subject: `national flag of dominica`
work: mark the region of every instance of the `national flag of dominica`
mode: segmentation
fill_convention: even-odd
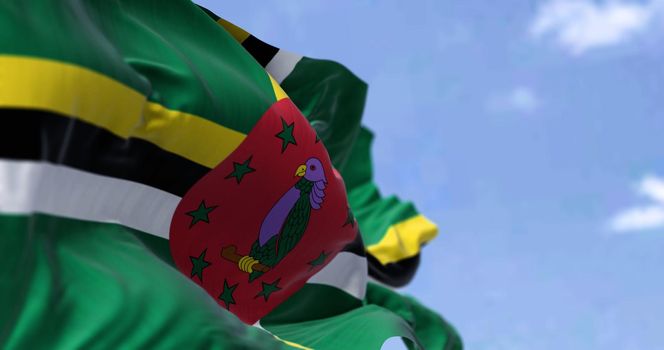
[[[435,236],[435,227],[416,212],[412,205],[381,198],[371,180],[369,153],[370,134],[359,126],[366,86],[345,69],[334,62],[307,59],[272,48],[217,17],[212,19],[189,1],[56,2],[43,0],[5,2],[0,8],[0,109],[5,119],[0,138],[0,221],[3,261],[0,278],[0,343],[9,348],[201,348],[377,348],[388,337],[401,336],[414,347],[461,346],[455,331],[433,312],[387,288],[367,282],[367,270],[380,281],[397,286],[410,278],[422,243]],[[342,118],[327,94],[315,99],[315,91],[337,95],[348,113]],[[245,327],[231,313],[253,324],[258,327]],[[322,169],[323,178],[315,177],[316,167]],[[341,73],[338,80],[320,79]],[[236,255],[223,253],[231,245]],[[313,239],[317,233],[330,240]],[[259,265],[267,270],[256,276]]]
[[[402,286],[409,282],[418,266],[420,248],[437,235],[437,226],[419,213],[411,203],[402,201],[394,196],[382,197],[373,180],[370,150],[373,134],[360,123],[366,99],[367,85],[345,67],[333,61],[310,58],[281,49],[264,42],[232,23],[205,9],[208,14],[231,34],[281,86],[314,127],[330,153],[334,166],[340,170],[346,183],[350,203],[358,220],[368,256],[371,276],[383,283],[394,286]]]

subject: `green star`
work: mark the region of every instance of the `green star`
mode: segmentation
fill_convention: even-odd
[[[263,296],[265,301],[267,301],[272,293],[277,291],[281,289],[281,288],[277,286],[281,279],[277,279],[277,280],[270,284],[266,283],[267,282],[262,282],[262,291],[258,293],[255,297],[256,298],[260,296]]]
[[[235,300],[234,299],[233,294],[238,285],[238,284],[231,286],[228,285],[227,280],[224,280],[224,284],[223,289],[221,293],[218,298],[218,299],[222,301],[226,304],[226,307],[229,311],[231,303],[232,304],[236,304]]]
[[[190,228],[200,221],[207,223],[209,223],[209,215],[213,210],[217,208],[217,206],[213,206],[207,207],[204,200],[202,200],[199,205],[197,209],[189,212],[185,214],[193,218],[190,224]]]
[[[346,220],[342,226],[343,227],[347,226],[349,223],[354,229],[355,225],[355,218],[350,208],[347,208],[347,216]]]
[[[199,280],[203,283],[203,270],[209,266],[211,262],[205,261],[206,248],[198,257],[189,256],[192,263],[192,268],[190,277],[198,276]]]
[[[275,135],[278,139],[279,137],[282,141],[282,153],[284,152],[289,144],[297,145],[296,141],[293,135],[294,127],[294,122],[288,125],[282,116],[281,120],[282,124],[282,131]]]
[[[327,255],[323,250],[317,258],[307,263],[311,266],[309,270],[314,269],[314,268],[323,264],[329,255],[329,252]]]
[[[229,175],[224,178],[226,179],[234,177],[239,185],[243,178],[246,174],[256,171],[252,168],[249,165],[252,159],[251,155],[247,160],[242,163],[233,162],[234,169]]]

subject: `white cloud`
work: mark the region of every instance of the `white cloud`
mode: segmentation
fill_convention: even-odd
[[[631,208],[624,211],[615,216],[611,221],[610,226],[612,230],[619,232],[633,231],[640,230],[651,229],[660,227],[664,227],[664,207],[653,205],[652,206]]]
[[[567,0],[550,0],[541,6],[535,18],[530,25],[530,33],[533,37],[538,38],[549,35],[553,36],[558,43],[572,54],[579,55],[591,49],[621,44],[633,38],[647,29],[655,19],[663,14],[662,0],[651,0],[647,2],[621,1]]]
[[[650,198],[655,202],[645,206],[639,206],[626,209],[617,214],[610,220],[609,225],[610,229],[616,232],[624,232],[660,228],[664,228],[664,179],[653,175],[648,175],[641,180],[636,189],[636,193]]]
[[[525,86],[517,86],[505,93],[496,95],[489,98],[487,102],[487,106],[490,111],[499,112],[507,112],[514,111],[524,113],[531,113],[538,109],[540,105],[540,101],[534,90]]]
[[[664,178],[659,178],[653,175],[647,175],[640,183],[638,189],[639,193],[643,195],[648,197],[664,206]]]

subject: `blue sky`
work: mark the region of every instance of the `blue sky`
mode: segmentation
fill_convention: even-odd
[[[370,84],[365,122],[377,134],[374,151],[378,182],[385,193],[396,193],[415,202],[421,211],[438,223],[442,234],[424,250],[421,271],[406,290],[440,312],[460,330],[468,349],[655,349],[664,347],[664,141],[664,45],[664,1],[517,0],[413,1],[249,1],[199,2],[268,42],[303,55],[340,61]]]

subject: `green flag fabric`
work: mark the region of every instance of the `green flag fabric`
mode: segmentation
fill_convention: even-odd
[[[80,220],[41,214],[2,214],[0,224],[3,234],[2,240],[3,264],[0,285],[0,322],[2,329],[0,344],[7,349],[65,349],[96,348],[100,349],[201,348],[232,349],[240,348],[279,349],[283,346],[261,330],[246,326],[215,303],[207,294],[145,248],[140,238],[143,234],[121,225]]]
[[[391,290],[367,282],[368,274],[389,285],[403,285],[411,278],[417,266],[421,245],[435,236],[436,228],[409,203],[381,197],[372,179],[369,151],[372,134],[359,125],[367,86],[338,63],[306,58],[271,47],[235,26],[187,1],[61,1],[31,0],[0,3],[0,109],[5,117],[0,139],[0,246],[5,262],[0,271],[0,342],[6,348],[252,348],[377,349],[390,337],[401,336],[412,349],[461,349],[455,330],[433,312]],[[191,258],[192,274],[183,275],[175,266],[169,246],[169,229],[174,210],[192,186],[236,151],[272,105],[290,98],[310,121],[346,183],[350,207],[344,227],[358,225],[361,234],[328,261],[324,252],[310,263],[324,266],[296,292],[253,326],[244,324],[221,305],[231,306],[233,294],[209,295],[194,282],[211,261],[203,255]]]

